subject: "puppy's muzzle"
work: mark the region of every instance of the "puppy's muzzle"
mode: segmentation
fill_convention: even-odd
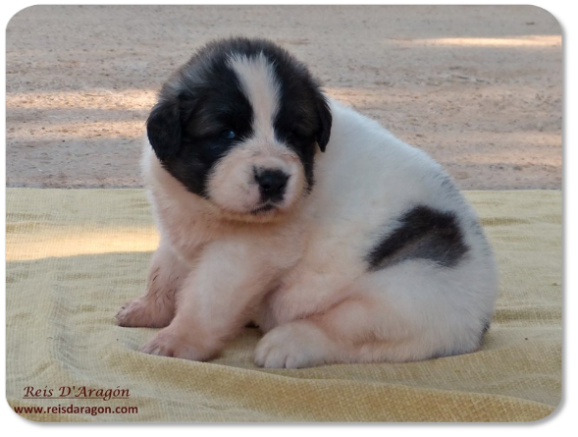
[[[281,170],[273,169],[256,171],[254,177],[259,186],[262,201],[279,202],[283,199],[286,189],[289,176]]]

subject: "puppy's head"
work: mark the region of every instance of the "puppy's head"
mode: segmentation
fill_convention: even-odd
[[[282,49],[267,41],[238,38],[210,43],[174,74],[163,87],[147,122],[148,139],[163,167],[190,191],[204,197],[222,210],[242,219],[260,218],[267,219],[286,213],[296,206],[313,186],[314,157],[318,148],[323,152],[329,140],[332,119],[328,105],[317,84],[305,67]]]

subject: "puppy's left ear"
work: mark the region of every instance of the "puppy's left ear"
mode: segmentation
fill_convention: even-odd
[[[318,120],[318,124],[319,124],[316,138],[318,144],[321,151],[324,152],[329,141],[331,133],[332,119],[332,115],[327,100],[323,94],[319,93],[316,100]]]

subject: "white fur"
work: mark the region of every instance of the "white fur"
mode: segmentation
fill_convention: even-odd
[[[160,290],[176,287],[175,315],[164,322],[167,326],[142,349],[149,353],[199,360],[211,359],[249,320],[256,320],[266,333],[256,349],[255,362],[264,367],[300,367],[340,362],[408,361],[473,351],[479,347],[482,324],[491,318],[497,293],[497,271],[491,251],[477,225],[477,216],[456,190],[441,186],[443,169],[423,152],[404,143],[375,122],[330,99],[333,126],[326,152],[316,154],[315,184],[310,195],[300,197],[271,220],[249,222],[230,215],[214,204],[188,191],[163,169],[148,144],[143,159],[145,179],[161,236],[161,244],[150,271],[162,271],[145,297],[140,299],[136,316],[125,308],[119,314],[119,324],[131,326],[159,326],[158,319],[152,320]],[[454,211],[460,221],[469,253],[454,268],[440,268],[427,260],[411,259],[373,272],[368,272],[365,255],[403,213],[420,204],[443,211]],[[265,61],[252,64],[238,58],[232,61],[256,110],[257,133],[250,141],[279,149],[271,124],[276,107],[277,87]],[[150,305],[143,311],[143,299]]]
[[[268,62],[263,53],[251,60],[244,56],[234,56],[230,59],[229,64],[236,73],[245,92],[245,94],[251,102],[254,110],[254,128],[256,137],[267,140],[270,144],[274,138],[273,122],[272,118],[276,113],[278,109],[279,85],[276,80],[272,67]]]

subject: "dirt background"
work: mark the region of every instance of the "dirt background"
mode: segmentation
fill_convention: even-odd
[[[542,9],[530,6],[293,6],[289,7],[239,6],[37,6],[25,9],[12,18],[7,27],[7,186],[39,187],[140,187],[139,158],[145,121],[161,83],[198,48],[211,39],[235,35],[268,37],[301,58],[321,81],[329,95],[347,102],[380,122],[405,141],[422,148],[443,164],[463,189],[494,189],[561,188],[562,171],[562,58],[561,29],[554,17]]]

